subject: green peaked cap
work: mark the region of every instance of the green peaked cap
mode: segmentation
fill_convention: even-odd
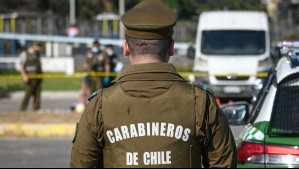
[[[174,11],[166,5],[160,0],[144,0],[138,4],[124,15],[123,15],[121,19],[123,23],[126,28],[126,35],[137,39],[154,40],[172,38],[174,31],[173,27],[176,25],[177,17]]]

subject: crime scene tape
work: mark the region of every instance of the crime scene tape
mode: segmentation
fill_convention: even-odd
[[[111,76],[115,77],[119,74],[115,73],[111,73],[99,72],[90,72],[88,73],[76,73],[71,75],[63,74],[30,74],[28,75],[29,79],[59,79],[76,78],[80,78],[88,76],[96,77],[100,77]],[[21,75],[15,74],[5,74],[1,75],[0,73],[0,79],[18,79],[22,78]]]
[[[184,77],[194,76],[195,77],[206,77],[213,76],[221,78],[234,77],[238,78],[251,77],[266,78],[268,76],[268,72],[260,72],[256,74],[213,74],[207,73],[203,72],[205,73],[195,72],[180,72],[179,74]]]
[[[71,75],[63,74],[34,74],[28,75],[29,79],[58,79],[77,78],[81,78],[89,76],[96,77],[103,77],[107,76],[116,77],[118,76],[118,73],[114,73],[96,72],[92,72],[90,73],[76,73]],[[211,75],[218,77],[228,77],[230,76],[239,78],[246,77],[252,77],[265,78],[269,75],[268,74],[267,72],[262,72],[255,74],[214,74],[195,72],[179,72],[180,75],[186,78],[191,77],[189,76],[198,77],[207,77]],[[21,79],[21,75],[15,74],[0,74],[0,79]]]

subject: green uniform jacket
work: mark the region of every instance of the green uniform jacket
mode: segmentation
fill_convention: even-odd
[[[233,136],[228,123],[225,117],[215,101],[211,93],[196,85],[190,84],[179,75],[171,64],[161,63],[153,63],[151,64],[133,65],[126,68],[116,80],[116,84],[110,88],[100,91],[91,100],[81,118],[74,138],[71,159],[70,167],[86,167],[90,168],[103,167],[127,167],[131,168],[138,167],[198,167],[225,168],[230,167],[235,168],[237,165],[237,159],[236,148]],[[154,124],[160,125],[159,134],[154,137],[151,131],[144,128],[146,127],[154,130]],[[174,115],[169,114],[169,118],[163,115],[159,116],[163,112],[183,113]],[[162,101],[171,100],[165,104],[159,105]],[[141,115],[141,113],[152,114],[147,116]],[[145,100],[150,100],[147,105]],[[132,128],[136,129],[135,135]],[[133,149],[129,153],[125,151]],[[129,107],[126,103],[133,105]],[[160,110],[159,114],[154,114]],[[170,132],[172,127],[173,133]],[[145,129],[141,133],[141,129]]]

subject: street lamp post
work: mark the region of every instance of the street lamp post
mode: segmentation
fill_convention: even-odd
[[[119,0],[119,16],[121,17],[125,12],[125,0]],[[124,26],[121,22],[120,20],[120,35],[119,33],[120,39],[125,39]]]
[[[70,4],[69,2],[70,6],[70,24],[72,25],[76,24],[76,15],[75,17],[76,11],[76,2],[75,1],[77,0],[70,0]]]

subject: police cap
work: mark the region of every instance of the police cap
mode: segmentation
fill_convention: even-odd
[[[126,28],[125,33],[126,35],[137,39],[154,40],[171,38],[174,32],[173,27],[175,26],[177,19],[175,12],[170,8],[159,0],[144,0],[138,4],[124,15],[123,15],[121,19],[123,23]]]

